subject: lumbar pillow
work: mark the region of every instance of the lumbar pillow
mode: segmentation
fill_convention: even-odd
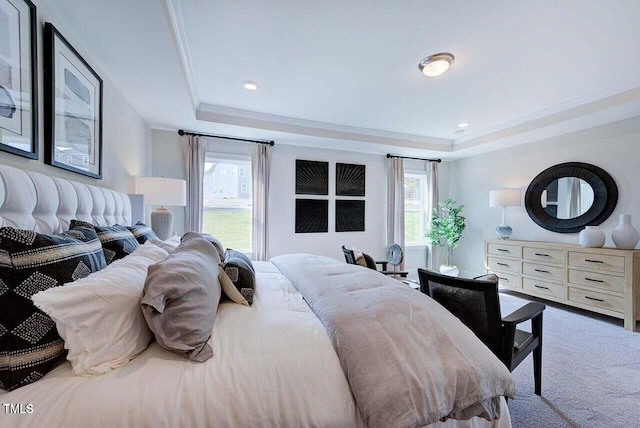
[[[222,265],[223,271],[235,287],[246,300],[249,305],[252,304],[255,286],[255,270],[249,258],[242,253],[228,248],[225,253],[224,262]]]
[[[58,235],[46,235],[27,230],[20,230],[3,226],[0,230],[0,389],[11,390],[29,384],[41,378],[63,359],[65,352],[62,340],[56,330],[54,321],[47,315],[32,304],[31,297],[38,292],[74,281],[106,267],[106,263],[100,242],[93,228],[79,227],[74,230]]]
[[[118,225],[112,226],[94,226],[89,223],[77,220],[72,220],[70,229],[73,230],[77,227],[91,227],[95,229],[102,245],[107,264],[109,264],[114,261],[125,257],[133,252],[139,244],[135,237],[126,227]]]
[[[135,237],[139,244],[144,244],[147,240],[158,239],[156,235],[150,227],[139,221],[135,225],[131,226],[125,226]]]
[[[211,346],[207,343],[212,333],[216,313],[221,294],[221,286],[218,279],[218,257],[217,252],[210,242],[199,236],[194,236],[180,243],[178,248],[163,261],[149,267],[141,304],[144,316],[159,345],[167,349],[183,355],[192,360],[202,362],[212,357],[213,353]]]
[[[67,359],[71,362],[75,374],[96,376],[109,372],[125,364],[146,349],[152,337],[140,308],[140,302],[149,265],[162,261],[168,256],[167,252],[149,242],[138,247],[131,256],[110,264],[107,268],[67,286],[49,289],[38,293],[32,297],[34,304],[46,313],[55,321],[58,332],[64,340],[64,346],[68,351]]]

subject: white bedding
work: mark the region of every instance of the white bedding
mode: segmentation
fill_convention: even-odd
[[[218,311],[211,341],[215,356],[204,363],[195,363],[162,349],[155,343],[130,363],[106,375],[90,378],[74,376],[69,362],[63,363],[39,381],[9,393],[0,392],[0,402],[33,406],[33,414],[6,414],[4,406],[0,408],[0,426],[36,427],[49,426],[82,427],[288,427],[359,427],[362,422],[339,362],[323,326],[290,282],[272,264],[256,262],[257,282],[253,306],[247,307],[231,303],[222,303]],[[484,420],[459,421],[451,420],[433,425],[445,427],[510,427],[507,405],[503,400],[501,419],[490,423]]]

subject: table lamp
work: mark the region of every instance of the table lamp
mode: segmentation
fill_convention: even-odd
[[[157,205],[161,206],[151,213],[151,228],[160,240],[166,240],[171,236],[172,230],[173,214],[165,206],[186,206],[186,180],[160,177],[140,177],[136,179],[136,192],[144,195],[145,199],[145,204],[152,205]]]
[[[502,215],[502,224],[496,227],[496,233],[499,239],[509,239],[512,233],[512,228],[506,224],[506,210],[508,206],[521,206],[521,193],[520,189],[502,189],[500,190],[494,190],[490,191],[489,200],[490,198],[490,207],[502,207],[503,210]]]

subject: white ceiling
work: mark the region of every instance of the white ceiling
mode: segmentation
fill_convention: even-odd
[[[502,148],[640,115],[640,57],[636,43],[640,40],[640,2],[636,0],[492,1],[449,0],[435,1],[378,0],[268,1],[138,0],[50,0],[60,6],[59,14],[82,38],[90,52],[151,126],[170,129],[188,128],[193,130],[272,139],[279,142],[345,148],[368,151],[459,157]],[[418,61],[441,50],[453,53],[457,57],[449,72],[437,78],[426,78],[418,71]],[[472,123],[463,136],[454,135],[460,121]],[[245,80],[258,81],[257,92],[243,90]]]

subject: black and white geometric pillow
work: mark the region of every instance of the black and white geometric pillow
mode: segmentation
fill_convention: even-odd
[[[157,239],[156,235],[150,227],[141,222],[137,222],[136,225],[130,226],[125,226],[134,236],[138,242],[138,243],[143,244],[148,240]]]
[[[95,230],[102,245],[107,264],[109,264],[116,260],[121,259],[130,254],[140,245],[134,235],[124,226],[117,225],[113,226],[94,226],[89,223],[77,220],[71,220],[70,230],[72,231],[79,227],[90,227]]]
[[[252,305],[255,288],[255,270],[249,258],[242,253],[231,249],[227,249],[224,254],[224,261],[221,266],[223,270],[240,293],[247,301],[249,305]]]
[[[39,291],[65,284],[86,276],[105,267],[106,263],[100,242],[95,231],[88,228],[83,228],[57,235],[44,235],[32,231],[15,229],[10,227],[1,227],[0,232],[0,389],[12,390],[40,379],[65,357],[66,353],[63,346],[63,341],[58,334],[53,320],[33,305],[31,297]]]

